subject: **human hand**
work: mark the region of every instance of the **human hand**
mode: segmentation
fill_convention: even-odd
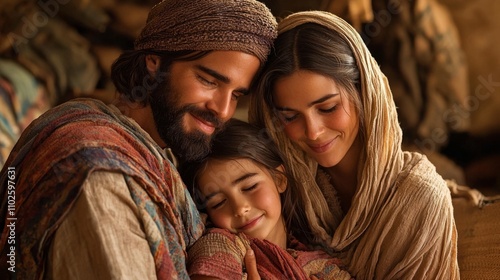
[[[248,248],[246,252],[245,257],[244,259],[246,268],[247,276],[247,280],[259,280],[261,279],[257,269],[255,254],[251,248]]]

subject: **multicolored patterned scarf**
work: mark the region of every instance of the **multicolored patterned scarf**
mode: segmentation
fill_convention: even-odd
[[[254,251],[257,262],[257,269],[261,279],[309,279],[313,276],[319,279],[352,280],[348,272],[344,270],[341,261],[320,250],[312,250],[292,237],[288,249],[284,250],[272,242],[249,237],[242,233],[236,234],[231,233],[227,230],[218,228],[212,228],[193,245],[189,250],[188,268],[190,275],[200,275],[224,279],[246,279],[247,275],[244,271],[244,256],[249,246]]]
[[[132,198],[137,205],[149,213],[162,235],[156,237],[146,234],[155,263],[158,279],[189,279],[185,267],[185,248],[194,242],[202,233],[203,225],[195,206],[174,166],[161,152],[161,148],[134,122],[120,113],[116,108],[112,108],[99,101],[88,99],[81,99],[68,102],[51,110],[35,121],[28,127],[14,148],[3,169],[0,177],[1,217],[0,221],[3,230],[0,242],[2,249],[0,260],[2,272],[6,271],[6,258],[10,245],[6,243],[9,234],[7,204],[8,168],[15,169],[16,175],[15,189],[16,247],[17,277],[23,279],[43,277],[45,261],[54,234],[80,193],[82,184],[91,173],[98,170],[122,173],[126,180],[134,180],[143,190],[134,189],[134,184],[128,184]],[[148,195],[138,195],[145,191]]]

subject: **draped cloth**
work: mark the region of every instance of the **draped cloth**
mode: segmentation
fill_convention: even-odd
[[[7,239],[9,234],[8,219],[12,217],[7,200],[8,173],[8,168],[15,170],[15,208],[16,252],[16,267],[17,277],[21,279],[38,279],[43,277],[49,249],[55,233],[81,192],[83,183],[89,175],[96,171],[116,172],[123,175],[128,184],[131,197],[141,211],[150,215],[154,229],[145,226],[144,230],[155,264],[158,279],[188,279],[185,267],[185,248],[193,243],[202,233],[203,225],[195,206],[178,173],[173,165],[162,152],[161,148],[134,122],[120,113],[116,107],[109,107],[97,100],[82,99],[65,103],[52,109],[33,122],[25,131],[15,146],[2,171],[0,181],[2,235],[0,241],[2,254],[0,258],[2,274],[7,271],[5,258],[10,249]]]
[[[360,134],[364,136],[364,143],[358,165],[357,189],[348,212],[342,215],[335,190],[325,172],[318,168],[317,164],[287,138],[273,111],[266,103],[261,91],[252,97],[249,116],[249,121],[265,127],[283,152],[287,160],[293,162],[291,173],[302,186],[300,199],[304,201],[306,215],[312,231],[318,239],[341,257],[348,267],[348,271],[357,279],[459,279],[457,260],[457,238],[450,193],[446,183],[425,156],[417,153],[403,152],[401,148],[402,134],[392,94],[387,80],[354,28],[342,19],[328,12],[308,11],[290,15],[279,23],[279,34],[305,23],[316,23],[337,32],[347,43],[353,52],[360,73],[361,91],[361,107],[364,112]]]
[[[247,248],[251,247],[255,254],[259,274],[262,279],[309,279],[314,275],[317,279],[346,280],[352,279],[348,272],[341,269],[342,265],[339,259],[333,258],[324,252],[307,249],[307,247],[294,239],[290,243],[289,249],[285,250],[268,241],[249,237],[242,233],[235,235],[226,230],[215,228],[209,230],[207,234],[202,237],[189,249],[188,268],[190,275],[202,275],[216,277],[223,279],[247,279],[244,270],[244,258]]]

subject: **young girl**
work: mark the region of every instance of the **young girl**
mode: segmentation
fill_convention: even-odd
[[[296,187],[291,180],[287,180],[287,168],[274,144],[266,135],[265,131],[233,118],[223,132],[214,139],[212,150],[208,157],[200,162],[185,164],[181,171],[182,176],[201,212],[208,214],[209,222],[216,228],[211,229],[188,250],[188,270],[192,279],[208,279],[212,278],[241,279],[244,274],[243,258],[247,247],[251,247],[256,255],[258,272],[262,279],[308,279],[313,276],[319,279],[351,279],[350,274],[340,268],[340,262],[322,251],[310,250],[297,239],[305,236],[304,232],[309,230],[299,205],[294,200]]]

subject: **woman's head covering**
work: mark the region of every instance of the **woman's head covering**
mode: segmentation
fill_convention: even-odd
[[[180,51],[184,50],[201,51],[221,50],[230,51],[240,51],[257,56],[263,63],[266,59],[277,33],[276,29],[277,23],[269,9],[263,4],[255,0],[165,0],[153,7],[148,17],[146,25],[135,42],[135,50],[141,50],[150,49],[164,51]]]
[[[253,96],[249,116],[249,121],[268,127],[269,133],[291,161],[295,163],[296,169],[292,172],[298,182],[302,182],[304,203],[309,222],[314,234],[324,240],[331,240],[331,245],[334,249],[342,250],[360,236],[381,207],[388,187],[395,178],[401,169],[402,155],[401,146],[402,136],[395,105],[389,85],[386,78],[355,29],[344,20],[328,12],[316,11],[306,11],[292,14],[281,21],[278,26],[278,36],[283,33],[306,23],[314,23],[327,28],[339,34],[351,48],[360,74],[361,91],[360,93],[362,114],[364,123],[360,128],[366,130],[359,133],[365,138],[358,171],[358,189],[351,204],[361,205],[359,201],[363,203],[362,207],[352,207],[345,218],[339,217],[337,213],[326,213],[321,208],[328,207],[323,194],[315,181],[317,163],[291,142],[285,134],[277,117],[273,115],[273,109],[266,104],[263,92],[258,92]],[[344,229],[333,234],[337,226]]]
[[[262,96],[263,92],[269,94],[270,90],[259,90],[252,100],[250,120],[266,126],[269,134],[281,149],[286,161],[291,161],[291,173],[302,186],[297,202],[305,210],[311,231],[336,252],[340,251],[351,273],[358,279],[404,279],[413,278],[454,279],[458,277],[457,248],[457,237],[449,188],[432,164],[421,154],[401,151],[402,132],[399,125],[396,108],[388,82],[356,31],[345,21],[327,12],[300,12],[284,19],[278,26],[279,35],[305,23],[317,24],[329,29],[343,39],[351,49],[360,75],[360,97],[361,101],[360,128],[358,135],[362,135],[362,149],[357,168],[357,188],[352,200],[350,209],[343,218],[336,215],[340,207],[327,174],[322,170],[316,171],[317,164],[287,138],[281,125],[273,114],[273,108],[269,107]],[[270,55],[279,54],[281,47],[279,37],[275,44],[276,51]]]

